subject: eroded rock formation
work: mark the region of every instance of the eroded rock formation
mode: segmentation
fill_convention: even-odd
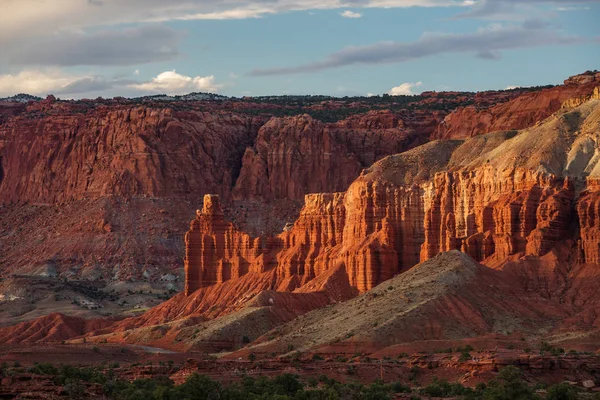
[[[597,141],[600,134],[600,101],[592,99],[575,109],[562,111],[534,127],[517,132],[499,132],[462,141],[439,141],[381,160],[362,173],[345,193],[306,195],[304,208],[295,224],[278,236],[266,239],[252,239],[223,220],[222,215],[204,211],[196,218],[188,235],[188,255],[192,251],[195,262],[188,264],[188,271],[202,271],[206,279],[194,280],[188,291],[252,271],[263,272],[275,269],[279,288],[292,290],[335,268],[344,268],[351,286],[362,292],[442,252],[458,249],[485,263],[501,262],[511,256],[542,256],[563,244],[572,243],[573,251],[579,252],[581,262],[598,263],[598,192],[595,178],[600,172]],[[214,204],[214,198],[205,198],[205,204]]]
[[[349,195],[339,195],[335,203],[342,207],[335,215],[335,252],[326,255],[312,244],[321,233],[302,233],[300,227],[276,238],[265,239],[296,219],[305,194],[345,192],[365,168],[388,155],[399,153],[429,141],[443,119],[458,106],[473,105],[477,111],[474,124],[484,123],[488,130],[503,127],[512,129],[539,122],[558,103],[571,107],[591,97],[588,89],[597,83],[597,76],[590,73],[568,79],[565,85],[550,89],[518,89],[510,91],[471,93],[426,93],[421,96],[357,100],[331,99],[326,101],[274,99],[275,104],[239,100],[192,102],[113,99],[105,100],[60,101],[52,97],[24,104],[0,103],[0,207],[4,207],[0,224],[0,274],[33,274],[50,259],[57,265],[57,275],[67,279],[86,277],[105,280],[158,279],[162,274],[178,272],[184,255],[181,238],[203,195],[210,193],[218,194],[228,220],[252,238],[259,236],[266,260],[228,261],[220,274],[208,279],[215,282],[228,278],[231,263],[234,277],[254,265],[266,270],[282,264],[282,276],[288,276],[291,288],[339,265],[347,266],[352,284],[365,290],[381,279],[418,263],[426,234],[423,224],[431,191],[420,185],[431,178],[423,170],[398,174],[405,178],[401,184],[379,166],[406,160],[411,154],[390,158],[359,179]],[[565,167],[574,172],[595,147],[593,138],[585,138],[577,142],[579,157]],[[427,243],[436,248],[463,247],[462,236],[453,244],[442,235],[427,233]],[[302,216],[309,232],[320,224],[308,205]],[[387,268],[378,272],[367,266],[382,263],[377,257],[385,257]],[[333,239],[323,240],[320,249],[329,249]],[[486,122],[486,111],[496,116],[491,125]],[[578,97],[570,104],[562,100],[567,96]],[[427,157],[438,160],[440,154],[432,151]],[[434,172],[442,171],[449,160],[445,160]],[[372,180],[377,169],[385,177]],[[560,178],[562,172],[554,169],[551,173]],[[459,119],[456,126],[469,126]],[[581,177],[585,171],[570,174]]]
[[[0,154],[5,175],[0,188],[0,202],[47,202],[87,199],[112,195],[125,196],[176,197],[197,196],[209,192],[215,192],[227,196],[240,167],[238,163],[245,148],[252,142],[260,124],[260,119],[232,114],[216,114],[205,112],[176,112],[171,109],[160,109],[140,106],[118,107],[98,107],[87,114],[61,111],[62,103],[32,104],[47,115],[37,118],[21,115],[0,126]]]
[[[557,112],[565,102],[574,101],[573,99],[588,98],[592,95],[596,87],[600,86],[600,72],[590,72],[585,74],[573,76],[566,80],[563,85],[523,94],[509,101],[498,104],[488,108],[480,108],[475,105],[457,109],[447,116],[432,136],[432,139],[451,139],[466,138],[491,132],[504,130],[521,129],[527,128]]]
[[[286,118],[274,118],[261,127],[253,147],[248,147],[243,157],[241,172],[233,191],[234,197],[240,199],[256,198],[269,199],[301,199],[308,193],[345,191],[361,170],[385,156],[402,152],[427,141],[428,135],[440,121],[435,114],[421,115],[420,124],[416,122],[419,118],[406,118],[406,122],[398,115],[388,111],[380,112],[373,111],[363,115],[355,116],[337,123],[323,123],[305,114]]]

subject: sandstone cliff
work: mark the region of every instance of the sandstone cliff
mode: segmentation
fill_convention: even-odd
[[[299,290],[332,283],[324,274],[343,268],[353,289],[363,291],[441,250],[460,247],[480,260],[498,250],[551,248],[569,215],[574,215],[571,191],[577,196],[582,186],[554,168],[549,172],[557,177],[535,184],[537,165],[526,167],[513,178],[482,169],[488,159],[476,161],[479,168],[468,171],[479,186],[504,181],[507,188],[473,189],[465,169],[468,163],[452,161],[467,157],[472,161],[517,133],[511,130],[460,146],[461,140],[427,144],[412,152],[405,152],[428,141],[448,112],[460,105],[473,103],[479,111],[507,107],[505,112],[525,112],[509,104],[528,103],[538,95],[554,101],[566,93],[579,95],[564,107],[572,107],[589,98],[588,88],[596,82],[596,75],[584,74],[549,92],[523,90],[477,93],[429,93],[413,98],[387,98],[352,101],[337,99],[307,105],[242,101],[169,103],[116,100],[58,101],[51,97],[40,102],[0,104],[0,274],[49,274],[58,278],[115,281],[144,280],[155,281],[165,274],[176,275],[181,270],[185,249],[181,240],[204,194],[218,194],[225,217],[221,223],[213,217],[199,219],[195,232],[220,231],[195,243],[200,248],[216,248],[207,260],[208,273],[191,288],[225,281],[252,271],[278,271],[274,289]],[[595,139],[580,134],[567,167],[573,176],[588,174],[587,157],[595,157]],[[503,227],[512,215],[501,209],[511,203],[516,215],[538,213],[537,201],[546,224]],[[475,195],[477,202],[506,194],[506,200],[496,200],[471,216],[444,191],[455,191],[462,202]],[[582,256],[593,253],[594,229],[581,233]],[[594,190],[588,190],[587,200],[576,206],[581,214],[594,209]],[[520,128],[522,117],[506,118],[504,127]],[[323,111],[325,123],[303,112]],[[596,224],[593,211],[581,223]],[[531,124],[546,115],[532,111]],[[340,194],[309,195],[300,214],[301,202],[312,192]],[[529,184],[519,183],[520,174],[528,174]],[[579,124],[576,118],[568,115],[565,124]],[[510,193],[509,186],[532,193]],[[548,169],[544,157],[539,157],[540,167]],[[436,215],[437,206],[444,210],[444,217]],[[509,243],[502,235],[516,235]],[[446,177],[434,177],[436,172],[448,173]],[[223,240],[230,250],[220,251]],[[274,237],[287,224],[286,232]],[[292,117],[274,116],[298,113]]]
[[[204,278],[190,280],[189,292],[208,284],[219,283],[250,271],[263,272],[276,269],[277,282],[286,282],[286,290],[292,290],[334,268],[344,267],[350,284],[362,293],[438,253],[456,249],[464,251],[476,260],[488,263],[501,262],[513,255],[543,256],[561,244],[571,243],[572,251],[578,253],[581,262],[598,263],[596,216],[598,205],[595,183],[598,175],[600,120],[600,100],[590,100],[577,108],[560,112],[534,127],[520,131],[499,132],[462,141],[432,142],[407,152],[385,158],[363,172],[344,193],[306,195],[304,208],[295,224],[276,237],[264,239],[252,238],[227,224],[220,213],[202,212],[193,223],[188,238],[188,274],[201,270]],[[206,198],[204,203],[211,204],[214,199]]]
[[[29,112],[11,119],[0,126],[0,158],[5,175],[0,182],[0,202],[30,202],[47,203],[86,199],[96,199],[103,196],[183,197],[198,196],[208,192],[215,192],[227,196],[240,168],[239,162],[246,146],[252,143],[261,123],[259,119],[231,114],[217,114],[205,112],[177,112],[171,109],[160,109],[142,106],[108,107],[99,106],[89,110],[72,109],[63,104],[31,104]]]
[[[581,75],[577,75],[565,80],[563,85],[523,94],[509,101],[498,104],[488,108],[479,108],[475,105],[457,109],[446,117],[432,136],[432,139],[453,139],[466,138],[495,131],[527,128],[557,112],[565,102],[582,97],[589,97],[600,84],[600,73],[589,72]]]
[[[406,123],[399,115],[387,112],[371,112],[335,123],[325,124],[307,115],[283,118],[274,118],[261,127],[254,146],[247,148],[242,161],[242,168],[233,192],[234,196],[239,199],[255,198],[270,199],[302,199],[305,194],[310,193],[344,191],[363,169],[385,156],[402,152],[425,142],[440,120],[434,115],[424,115],[420,126],[414,121],[408,119]]]

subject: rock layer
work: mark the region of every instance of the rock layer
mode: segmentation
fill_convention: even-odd
[[[572,110],[564,110],[534,127],[518,132],[499,132],[462,141],[433,142],[410,151],[383,159],[364,171],[345,193],[306,195],[304,208],[295,224],[279,235],[268,239],[252,239],[225,222],[221,216],[202,212],[193,223],[188,238],[188,252],[200,249],[188,266],[188,271],[202,271],[207,280],[192,280],[188,293],[211,282],[222,282],[250,271],[275,271],[280,287],[292,290],[335,268],[344,268],[351,285],[361,293],[441,252],[457,249],[487,263],[501,262],[512,255],[541,257],[566,242],[580,243],[581,262],[598,263],[597,231],[598,197],[594,177],[600,175],[598,165],[600,149],[595,143],[600,134],[600,100],[591,100]],[[208,197],[204,203],[211,204],[214,200]],[[190,241],[192,235],[203,240]]]
[[[283,118],[274,118],[261,127],[253,147],[248,147],[243,157],[241,172],[233,191],[234,197],[240,199],[256,198],[271,199],[302,199],[305,194],[310,193],[344,191],[359,174],[361,170],[385,156],[401,152],[426,142],[428,134],[439,121],[435,116],[424,116],[423,120],[431,125],[418,126],[414,121],[404,122],[399,115],[389,112],[371,112],[364,115],[354,117],[335,123],[326,124],[306,115]]]
[[[206,112],[176,112],[171,109],[159,109],[141,106],[119,107],[98,107],[88,114],[63,112],[53,104],[37,105],[45,115],[37,118],[21,115],[0,126],[0,155],[4,177],[0,183],[0,202],[61,202],[113,195],[123,196],[176,197],[200,196],[210,191],[228,196],[227,187],[231,187],[239,170],[238,161],[246,146],[252,142],[260,124],[259,119],[231,114],[214,114]]]
[[[600,86],[600,72],[590,72],[572,77],[564,81],[564,85],[549,88],[524,94],[513,99],[490,107],[481,109],[474,105],[458,109],[449,114],[439,126],[431,139],[451,139],[466,138],[496,131],[527,128],[548,117],[559,110],[567,102],[582,98],[590,98],[593,94],[596,87]]]

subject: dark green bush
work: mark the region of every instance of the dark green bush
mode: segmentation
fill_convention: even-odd
[[[548,400],[577,400],[579,391],[577,387],[572,386],[567,383],[559,383],[561,384],[554,385],[548,388],[546,398]]]

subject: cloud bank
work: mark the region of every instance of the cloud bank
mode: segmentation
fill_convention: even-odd
[[[569,45],[585,42],[582,38],[564,35],[555,31],[544,29],[532,29],[528,27],[512,25],[508,26],[500,26],[496,25],[473,33],[425,33],[416,42],[396,42],[390,41],[364,46],[352,46],[331,54],[326,59],[298,66],[278,68],[256,69],[249,73],[253,76],[268,76],[316,72],[328,69],[351,65],[370,64],[401,63],[447,53],[472,53],[483,59],[499,59],[501,50],[521,49],[549,45]]]
[[[18,47],[14,47],[8,62],[14,65],[57,66],[68,66],[89,65],[110,66],[135,65],[156,62],[173,60],[180,55],[178,48],[183,35],[171,28],[161,25],[145,25],[140,27],[115,30],[103,30],[92,33],[86,33],[79,31],[68,31],[50,35],[34,42],[20,42]]]
[[[166,94],[173,95],[194,92],[218,92],[224,85],[217,83],[214,75],[189,77],[173,71],[166,71],[147,81],[141,81],[122,76],[118,77],[109,77],[91,74],[70,74],[59,69],[36,69],[22,71],[16,74],[8,74],[0,75],[0,97],[10,96],[19,93],[25,93],[42,96],[49,94],[59,95],[68,98],[80,97],[84,94],[102,95],[111,90],[122,95],[136,96],[150,94]]]

